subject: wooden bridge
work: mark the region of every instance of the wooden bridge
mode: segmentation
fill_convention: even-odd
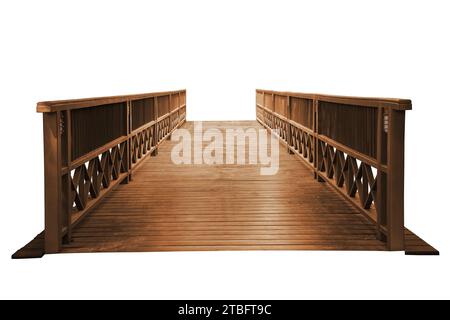
[[[13,254],[13,258],[41,257],[47,253],[218,250],[386,250],[403,251],[408,254],[439,254],[435,249],[404,227],[403,198],[404,128],[405,111],[411,109],[410,100],[348,97],[256,90],[256,121],[203,122],[203,130],[214,128],[223,132],[227,129],[267,128],[268,135],[275,134],[282,146],[279,159],[279,171],[274,175],[260,175],[261,164],[174,164],[171,160],[171,151],[177,142],[170,139],[174,131],[182,127],[193,133],[194,123],[186,121],[186,90],[170,92],[38,103],[37,111],[43,113],[44,126],[45,182],[45,230],[24,247]],[[234,156],[249,159],[258,151],[250,146],[236,149]]]

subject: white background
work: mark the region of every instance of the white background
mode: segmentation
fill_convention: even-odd
[[[164,1],[2,1],[0,5],[0,39],[1,153],[0,298],[349,298],[449,298],[450,276],[450,261],[448,256],[450,211],[448,203],[449,155],[448,139],[450,54],[448,36],[450,25],[448,1],[310,1]],[[406,225],[441,251],[440,257],[406,256],[401,253],[363,252],[243,252],[162,253],[49,255],[37,260],[11,260],[10,255],[43,229],[43,160],[41,115],[35,113],[35,103],[40,100],[60,99],[147,92],[187,88],[188,120],[255,119],[255,88],[366,96],[389,96],[413,99],[413,110],[407,112],[405,189]]]

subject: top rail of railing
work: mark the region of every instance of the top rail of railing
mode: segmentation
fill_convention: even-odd
[[[49,101],[42,101],[37,103],[36,111],[42,113],[61,111],[74,109],[78,109],[92,107],[105,104],[111,104],[124,102],[143,99],[161,96],[165,96],[182,92],[186,92],[185,88],[179,90],[169,91],[149,93],[139,94],[125,95],[115,96],[97,97],[78,99],[61,100]]]
[[[271,90],[257,89],[256,92],[262,93],[279,95],[302,98],[321,101],[328,102],[350,105],[355,105],[369,107],[380,107],[391,108],[397,110],[412,110],[412,105],[411,100],[407,99],[394,98],[366,97],[331,95],[318,94],[310,93],[306,93],[283,91],[275,91]]]

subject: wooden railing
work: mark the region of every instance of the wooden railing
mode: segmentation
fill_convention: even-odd
[[[186,90],[121,96],[59,101],[39,102],[36,110],[43,113],[45,181],[45,253],[54,253],[59,251],[63,243],[70,243],[72,228],[119,183],[128,183],[132,178],[133,173],[148,154],[156,155],[159,144],[186,121]]]
[[[256,108],[257,120],[266,127],[278,131],[279,139],[287,146],[289,153],[295,153],[307,163],[313,171],[316,179],[321,182],[327,181],[367,217],[376,224],[379,238],[386,242],[388,250],[404,250],[404,148],[405,110],[411,110],[411,101],[402,99],[364,98],[256,90]]]

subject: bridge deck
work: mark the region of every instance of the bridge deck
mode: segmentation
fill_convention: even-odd
[[[326,183],[319,183],[313,179],[311,170],[297,156],[288,154],[284,148],[280,147],[280,166],[277,174],[265,176],[259,174],[260,165],[174,165],[169,157],[175,141],[166,141],[160,147],[157,157],[148,157],[142,164],[129,184],[120,185],[105,198],[84,220],[73,232],[73,242],[64,248],[62,252],[107,252],[217,250],[386,250],[385,244],[377,239],[374,225]],[[406,229],[406,253],[435,253],[434,249]],[[203,122],[204,130],[210,127],[221,128],[263,128],[255,121],[234,122]],[[193,132],[193,123],[189,122],[183,126]],[[257,151],[247,149],[245,153]]]

